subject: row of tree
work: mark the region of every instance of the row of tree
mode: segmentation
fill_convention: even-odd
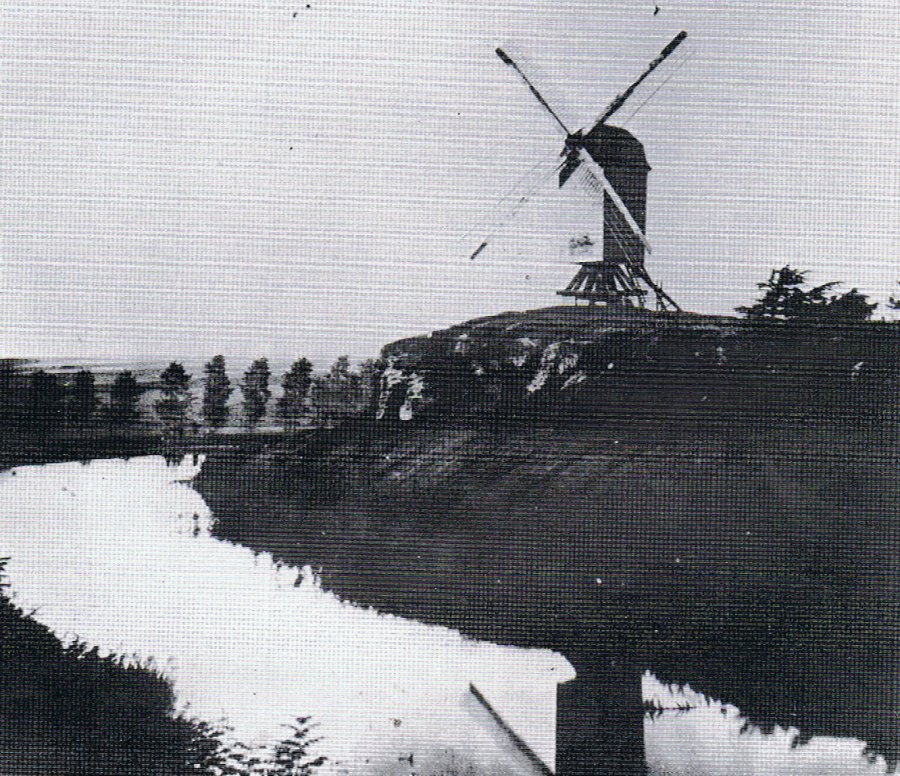
[[[297,359],[281,379],[282,394],[275,402],[275,416],[287,429],[294,429],[309,422],[332,423],[362,411],[370,404],[373,381],[377,373],[376,363],[370,360],[362,363],[358,371],[352,371],[347,356],[342,356],[333,364],[328,373],[321,375],[313,374],[313,364],[306,358]],[[194,413],[194,397],[191,391],[191,377],[180,362],[172,362],[160,375],[160,396],[154,405],[154,411],[168,433],[178,434],[196,424]],[[228,424],[232,413],[231,397],[236,389],[227,373],[224,356],[216,355],[205,365],[202,380],[203,391],[200,406],[200,417],[204,426],[211,429],[219,429]],[[257,426],[268,414],[273,393],[270,387],[272,375],[268,360],[262,357],[252,363],[237,386],[243,396],[240,404],[243,424],[251,428]]]
[[[99,399],[95,376],[88,370],[80,370],[67,380],[60,375],[40,370],[25,372],[15,360],[0,361],[0,414],[4,427],[19,426],[47,426],[67,423],[78,424],[89,422],[102,416],[115,423],[128,422],[136,417],[136,403],[143,390],[130,372],[121,372],[110,388],[108,404],[103,405]]]
[[[281,379],[282,393],[272,407],[271,372],[267,359],[258,359],[252,363],[235,387],[228,375],[224,358],[218,354],[205,365],[202,380],[202,399],[198,402],[192,387],[192,377],[180,362],[173,362],[160,374],[156,385],[141,384],[131,371],[120,372],[109,386],[107,402],[102,402],[95,377],[88,369],[67,377],[42,370],[27,372],[15,361],[0,361],[0,419],[6,427],[48,426],[91,423],[102,420],[117,425],[133,424],[141,418],[140,398],[148,390],[156,388],[160,394],[153,404],[154,415],[167,433],[177,434],[203,426],[214,430],[226,426],[232,418],[232,395],[238,387],[242,395],[240,418],[244,426],[255,427],[273,410],[274,417],[287,428],[296,428],[309,422],[332,423],[365,409],[369,405],[376,367],[373,361],[364,362],[357,371],[352,370],[347,356],[339,358],[325,375],[314,375],[312,363],[304,357],[296,360]]]

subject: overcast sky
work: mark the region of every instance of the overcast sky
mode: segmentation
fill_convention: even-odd
[[[469,262],[497,205],[534,165],[552,163],[561,145],[552,123],[493,51],[500,44],[520,59],[573,127],[589,124],[680,29],[690,38],[615,117],[644,142],[651,165],[648,234],[654,249],[647,266],[671,295],[689,310],[723,313],[752,298],[769,269],[789,262],[812,271],[812,281],[843,280],[884,301],[900,279],[897,245],[900,12],[894,0],[790,2],[661,0],[655,16],[653,0],[471,2],[330,0],[158,1],[61,0],[51,3],[20,0],[4,9],[3,255],[0,348],[7,355],[108,357],[309,356],[324,362],[345,351],[356,358],[374,354],[383,343],[483,314],[551,305],[572,271],[563,247],[573,233],[599,233],[596,210],[574,185],[558,192],[550,180],[486,252]]]

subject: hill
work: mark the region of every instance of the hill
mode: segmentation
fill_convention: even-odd
[[[823,401],[838,402],[864,384],[880,384],[896,378],[900,367],[900,327],[882,322],[846,325],[750,322],[732,317],[640,309],[622,305],[601,307],[565,306],[507,313],[469,321],[425,336],[402,340],[386,346],[381,354],[387,364],[378,411],[381,417],[407,417],[423,412],[495,411],[507,415],[587,414],[617,412],[654,414],[663,403],[671,411],[696,409],[699,402],[731,414],[779,406],[798,408]]]
[[[645,668],[729,702],[763,725],[796,725],[806,734],[856,736],[893,761],[900,752],[896,662],[900,600],[897,548],[900,487],[894,467],[899,451],[895,400],[881,389],[863,388],[840,405],[807,403],[803,413],[739,412],[671,412],[665,403],[641,416],[617,413],[545,418],[502,415],[427,416],[406,424],[366,421],[325,432],[295,447],[277,446],[257,455],[212,456],[196,484],[219,519],[218,534],[295,564],[320,567],[324,584],[351,600],[502,643],[557,648],[586,676],[591,666],[605,665],[604,718],[618,741],[634,732],[636,673]]]
[[[621,762],[621,773],[642,773],[642,730],[638,674],[646,669],[736,705],[756,723],[799,727],[804,735],[856,736],[894,763],[899,756],[896,656],[900,642],[900,578],[896,553],[900,501],[897,384],[900,338],[892,324],[827,325],[751,324],[739,319],[621,308],[562,307],[488,317],[386,346],[375,415],[255,454],[212,455],[197,484],[219,520],[219,534],[297,565],[320,567],[324,584],[351,600],[497,642],[557,649],[574,665],[580,677],[560,699],[558,746],[561,773],[578,773],[598,759]]]

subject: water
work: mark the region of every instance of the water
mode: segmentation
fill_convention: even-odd
[[[490,772],[528,772],[527,762],[469,693],[471,681],[511,719],[533,750],[552,763],[555,684],[573,673],[564,659],[546,650],[519,650],[471,641],[446,628],[431,627],[348,604],[320,588],[311,570],[277,564],[270,557],[210,536],[212,517],[201,497],[185,483],[197,470],[189,463],[170,468],[161,457],[140,459],[19,468],[0,477],[0,535],[12,601],[51,629],[64,642],[96,646],[100,655],[116,655],[122,663],[153,667],[172,682],[179,711],[212,724],[227,723],[237,740],[259,748],[284,738],[286,725],[305,715],[313,718],[320,748],[339,772],[391,771],[400,767],[400,757],[415,751],[419,766],[448,757],[447,750],[459,752],[458,758]]]
[[[535,773],[535,769],[468,691],[474,683],[537,755],[553,768],[555,686],[574,675],[566,659],[548,650],[503,647],[467,639],[451,629],[426,625],[350,604],[323,590],[312,570],[276,563],[271,556],[212,536],[214,518],[202,497],[188,484],[199,468],[190,460],[175,468],[156,457],[20,468],[0,475],[0,555],[8,557],[6,575],[12,600],[68,644],[88,644],[124,663],[153,667],[172,683],[179,712],[214,724],[227,723],[235,739],[259,748],[285,737],[285,726],[301,716],[312,716],[331,771],[350,773],[429,774],[471,768],[487,773]],[[668,687],[648,674],[643,678],[643,696],[656,711],[645,720],[646,757],[654,774],[884,774],[884,760],[864,758],[862,740],[820,736],[804,741],[797,730],[778,728],[765,732],[747,723],[738,710],[682,688]]]
[[[717,701],[685,687],[665,685],[647,673],[643,681],[643,698],[658,710],[645,720],[645,740],[647,760],[652,776],[747,776],[757,774],[771,776],[855,776],[887,773],[883,757],[863,757],[865,743],[857,739],[826,736],[815,736],[804,742],[798,729],[776,727],[768,733],[750,723],[735,706]]]

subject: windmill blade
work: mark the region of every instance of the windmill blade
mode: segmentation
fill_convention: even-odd
[[[555,160],[551,159],[546,162],[534,167],[516,187],[514,191],[501,201],[499,211],[491,221],[489,227],[484,230],[488,235],[483,240],[469,258],[474,259],[496,239],[521,210],[547,181],[558,174],[561,164]]]
[[[579,167],[582,182],[590,189],[597,193],[601,192],[607,194],[634,234],[640,241],[648,253],[652,253],[652,249],[650,244],[643,232],[623,201],[605,175],[601,167],[597,164],[584,147],[579,147],[578,152],[578,157],[581,163]]]
[[[605,122],[620,109],[631,95],[638,87],[661,63],[667,59],[684,40],[687,36],[687,31],[681,31],[662,51],[650,64],[640,76],[622,93],[616,96],[601,116],[594,123],[594,127]]]
[[[691,60],[695,53],[694,51],[689,51],[674,67],[672,71],[624,120],[617,122],[620,126],[625,127],[662,88],[671,81],[674,76],[684,67],[687,62]]]
[[[504,50],[498,47],[495,51],[500,59],[507,65],[513,69],[533,94],[543,108],[547,111],[564,133],[567,136],[571,134],[565,124],[521,69]]]

